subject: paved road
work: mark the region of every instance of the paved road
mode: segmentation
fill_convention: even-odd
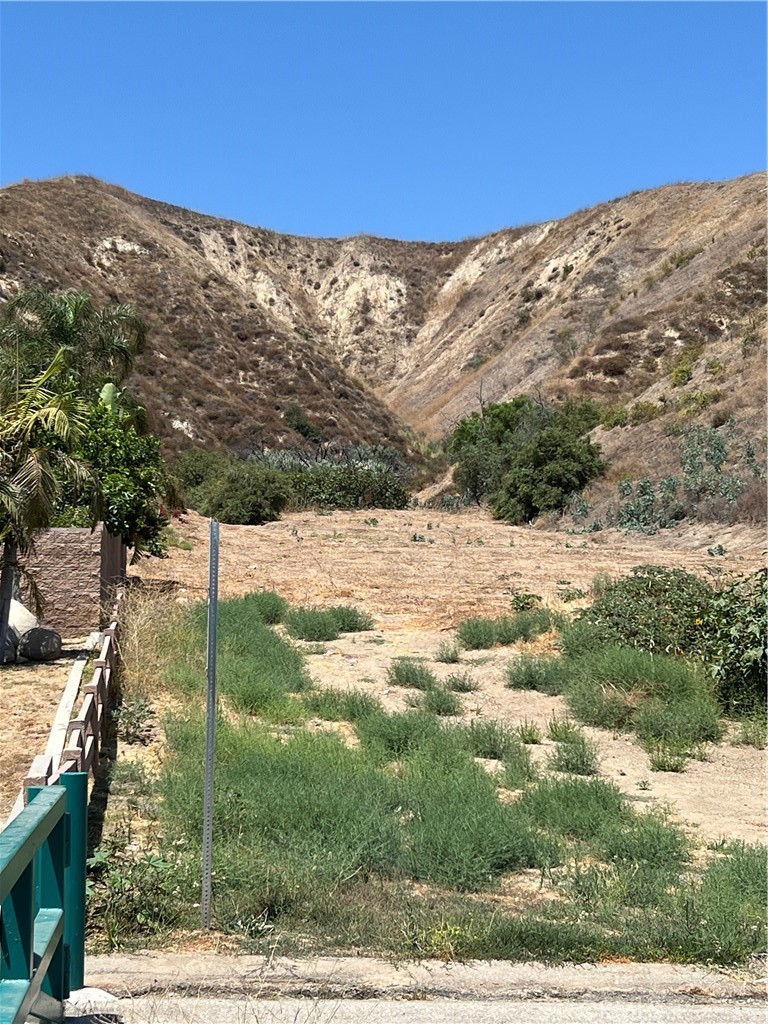
[[[151,996],[116,1000],[100,1004],[98,1013],[67,1015],[68,1024],[765,1024],[767,1016],[765,1003],[677,1004],[673,1003],[610,1001],[454,1000],[443,999],[411,1001],[382,1000],[330,1000],[294,999],[247,1001],[243,998],[160,997]]]

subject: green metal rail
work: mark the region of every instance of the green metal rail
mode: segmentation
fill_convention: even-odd
[[[85,866],[87,834],[87,772],[62,774],[57,785],[29,790],[29,804],[0,834],[0,1024],[23,1024],[30,1015],[49,1021],[64,1020],[64,1001],[72,990],[84,985]]]

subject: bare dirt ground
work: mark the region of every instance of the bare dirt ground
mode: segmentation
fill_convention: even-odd
[[[562,603],[562,588],[588,590],[596,574],[625,575],[638,563],[664,564],[696,572],[744,572],[762,565],[766,541],[760,530],[698,526],[687,531],[668,531],[661,537],[630,537],[615,531],[586,535],[508,527],[478,510],[455,513],[420,510],[286,515],[281,521],[258,528],[227,526],[221,528],[220,595],[227,598],[258,589],[273,589],[295,604],[355,604],[375,616],[375,632],[345,636],[308,655],[310,673],[320,686],[368,691],[392,711],[405,709],[410,691],[387,685],[386,672],[393,657],[409,655],[430,659],[430,667],[441,678],[455,671],[469,671],[479,685],[478,691],[461,695],[463,720],[482,716],[515,725],[526,719],[544,731],[551,716],[566,717],[564,698],[505,689],[503,670],[518,651],[514,648],[462,653],[461,665],[444,665],[431,661],[439,644],[452,637],[451,630],[466,616],[505,614],[515,591],[539,594],[551,607],[574,609],[586,601]],[[651,773],[648,756],[632,737],[586,729],[601,749],[601,772],[639,802],[668,805],[675,817],[707,843],[724,837],[764,842],[766,821],[765,755],[759,750],[722,743],[708,746],[706,761],[689,761],[684,773]],[[141,562],[133,571],[145,581],[173,585],[181,601],[204,599],[207,591],[208,522],[192,512],[176,525],[179,534],[193,544],[192,550],[171,549],[168,560]],[[544,761],[553,745],[546,740],[531,749],[536,760]],[[725,556],[710,556],[706,550],[717,543],[726,548]]]
[[[47,663],[33,663],[3,666],[0,670],[0,720],[2,724],[2,741],[0,745],[0,827],[9,814],[33,759],[38,754],[44,753],[51,725],[74,660],[83,645],[80,641],[67,641],[65,654],[55,661]]]

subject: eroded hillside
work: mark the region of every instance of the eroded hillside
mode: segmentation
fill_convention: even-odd
[[[100,301],[131,301],[151,325],[150,344],[137,369],[135,385],[154,414],[156,426],[171,442],[212,441],[240,448],[300,441],[283,419],[287,406],[299,405],[326,437],[409,447],[404,423],[437,437],[479,404],[533,391],[552,396],[588,396],[616,406],[638,405],[627,426],[598,432],[607,454],[623,472],[656,459],[660,473],[668,463],[670,419],[719,425],[734,417],[749,431],[763,434],[765,309],[765,174],[720,183],[680,184],[633,194],[558,220],[455,243],[408,243],[365,236],[336,240],[282,235],[155,202],[88,178],[72,177],[10,186],[0,193],[0,289],[6,298],[20,286],[84,287]]]

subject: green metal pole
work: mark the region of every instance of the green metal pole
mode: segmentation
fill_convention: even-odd
[[[75,990],[84,987],[84,960],[86,893],[86,867],[88,812],[88,773],[84,772],[62,773],[59,781],[67,789],[67,812],[70,840],[69,861],[65,871],[64,884],[66,909],[64,939],[69,952],[69,988]]]

